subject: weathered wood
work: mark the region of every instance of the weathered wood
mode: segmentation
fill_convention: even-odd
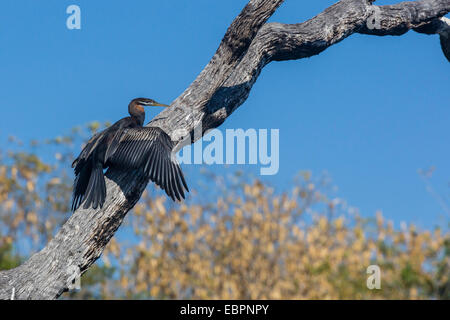
[[[402,3],[390,6],[374,6],[370,0],[346,0],[340,1],[315,17],[303,23],[295,24],[265,23],[284,0],[251,0],[229,27],[214,56],[194,81],[172,104],[172,108],[166,109],[149,123],[153,126],[158,126],[165,130],[177,144],[177,150],[186,142],[185,136],[193,137],[188,142],[198,139],[208,130],[217,127],[246,100],[252,87],[264,66],[273,61],[300,59],[318,54],[354,33],[382,36],[387,35],[400,35],[410,30],[426,34],[439,34],[444,53],[449,59],[449,20],[442,16],[450,11],[450,0],[426,0]],[[13,292],[16,299],[55,299],[68,288],[68,280],[77,267],[82,274],[96,261],[130,209],[136,204],[148,182],[136,172],[107,172],[107,198],[103,209],[77,210],[62,227],[55,237],[43,249],[17,268],[0,272],[0,299],[10,299]]]

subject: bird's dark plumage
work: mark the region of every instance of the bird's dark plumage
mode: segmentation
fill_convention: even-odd
[[[94,135],[88,142],[72,165],[76,176],[74,184],[72,210],[76,210],[82,202],[85,209],[91,206],[95,209],[103,206],[106,196],[106,187],[103,170],[109,167],[121,170],[128,170],[141,169],[145,175],[163,189],[173,200],[185,198],[184,190],[189,191],[181,169],[172,151],[174,146],[170,138],[162,129],[155,127],[142,127],[145,115],[142,105],[162,105],[150,99],[140,98],[132,101],[129,106],[129,112],[131,116],[122,119],[103,131]]]

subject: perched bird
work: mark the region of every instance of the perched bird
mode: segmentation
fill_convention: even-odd
[[[144,127],[145,113],[143,106],[168,106],[146,98],[136,98],[129,103],[128,109],[130,116],[119,120],[108,128],[96,134],[90,139],[72,165],[75,175],[72,204],[73,212],[84,202],[83,209],[102,207],[106,197],[106,187],[104,175],[104,168],[114,168],[122,170],[142,170],[145,175],[163,189],[174,201],[185,197],[184,190],[189,191],[181,169],[172,151],[174,144],[168,135],[161,129],[157,127]]]

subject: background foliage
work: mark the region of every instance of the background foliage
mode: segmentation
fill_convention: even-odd
[[[340,198],[334,198],[327,176],[313,177],[305,170],[295,180],[289,193],[279,193],[266,183],[237,172],[229,177],[219,177],[206,170],[203,177],[208,188],[195,190],[183,204],[173,204],[159,191],[149,187],[136,207],[129,213],[123,226],[107,247],[100,261],[83,276],[81,291],[64,294],[65,299],[155,298],[160,299],[370,299],[450,299],[450,234],[447,226],[437,227],[433,230],[419,230],[412,224],[403,224],[399,230],[378,211],[372,218],[362,218]],[[8,269],[18,265],[32,253],[42,248],[68,217],[72,183],[71,163],[80,143],[100,127],[100,123],[92,123],[86,128],[75,128],[69,135],[42,142],[32,141],[26,144],[11,137],[5,149],[0,151],[0,269]],[[366,269],[371,263],[381,267],[381,290],[368,290],[366,286]]]

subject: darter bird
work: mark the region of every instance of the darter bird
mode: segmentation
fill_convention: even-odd
[[[72,204],[73,212],[83,203],[83,209],[102,207],[106,197],[106,187],[104,175],[104,168],[115,168],[121,170],[141,170],[152,181],[162,188],[172,200],[185,198],[184,190],[189,191],[183,174],[175,156],[172,152],[174,145],[169,136],[161,129],[157,127],[144,127],[145,113],[143,106],[157,106],[170,107],[147,98],[136,98],[129,103],[128,109],[130,116],[119,120],[108,128],[96,134],[90,139],[72,165],[75,175]]]

